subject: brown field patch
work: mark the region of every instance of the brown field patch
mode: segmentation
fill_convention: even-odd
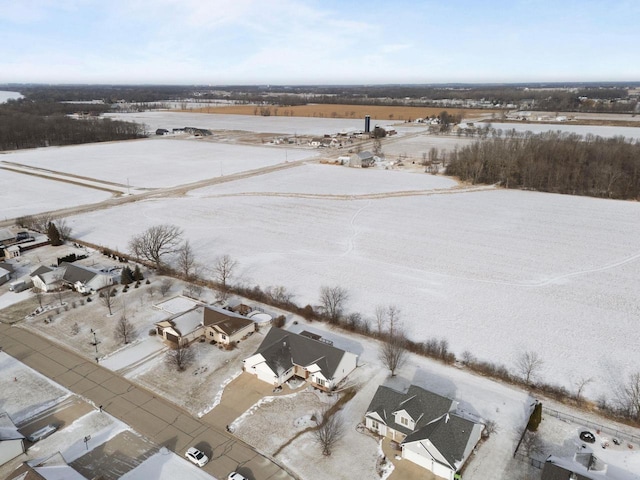
[[[370,115],[372,120],[399,121],[404,121],[436,116],[445,110],[450,114],[459,114],[465,118],[476,118],[502,112],[501,110],[483,109],[468,109],[433,107],[399,106],[357,105],[335,104],[309,104],[298,106],[276,106],[237,105],[217,107],[206,107],[190,110],[188,112],[205,113],[247,115],[261,115],[261,108],[268,109],[271,116],[283,116],[329,118],[362,118],[366,115]]]

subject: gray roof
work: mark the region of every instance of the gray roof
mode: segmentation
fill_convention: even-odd
[[[446,413],[438,419],[425,426],[409,435],[404,439],[403,443],[407,443],[416,441],[429,440],[434,446],[444,457],[452,468],[456,468],[457,463],[461,462],[464,458],[464,454],[474,427],[475,423],[454,414]]]
[[[60,263],[60,268],[64,268],[63,280],[69,283],[74,284],[77,282],[83,283],[85,284],[91,280],[97,275],[102,273],[91,268],[65,262]]]
[[[421,388],[412,384],[407,391],[403,393],[386,386],[379,386],[367,410],[367,414],[375,411],[389,427],[408,435],[413,431],[403,425],[395,423],[394,412],[404,410],[409,414],[416,423],[415,430],[419,429],[451,410],[453,404],[452,400]]]
[[[369,151],[363,151],[357,153],[358,157],[360,157],[361,160],[373,159],[373,154]]]
[[[0,262],[0,268],[1,268],[8,271],[10,273],[12,273],[14,270],[13,265],[7,262]]]
[[[254,354],[260,354],[264,357],[267,364],[275,373],[280,374],[287,370],[295,365],[304,366],[315,364],[320,368],[323,376],[328,379],[332,379],[345,351],[324,343],[274,327],[272,327],[258,349]]]
[[[32,272],[30,273],[30,277],[33,277],[38,276],[52,271],[54,270],[50,267],[42,265],[43,266],[40,266]]]
[[[5,412],[0,412],[0,441],[18,440],[26,438],[20,433],[8,414]]]

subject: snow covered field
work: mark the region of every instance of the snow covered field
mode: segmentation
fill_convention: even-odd
[[[310,192],[337,195],[362,193],[361,183],[394,184],[400,172],[362,172],[359,180],[333,181],[336,172],[352,175],[351,171],[332,166],[310,167],[304,170],[261,176],[257,186],[254,179],[193,191],[187,198],[141,202],[68,219],[76,231],[82,231],[82,239],[111,246],[122,245],[121,231],[136,233],[150,226],[168,221],[182,226],[202,264],[208,264],[219,254],[229,254],[240,262],[236,282],[261,285],[286,285],[299,304],[316,303],[322,285],[343,285],[350,293],[349,311],[359,311],[371,318],[377,305],[398,304],[408,336],[416,340],[446,336],[456,354],[468,350],[480,358],[512,365],[523,350],[535,350],[546,360],[541,378],[573,388],[571,383],[579,374],[596,378],[585,393],[593,398],[611,391],[611,387],[638,366],[640,358],[634,343],[640,286],[637,270],[640,259],[640,205],[635,203],[517,191],[492,191],[423,195],[368,199],[303,198]],[[242,194],[256,191],[289,193],[284,196]],[[428,187],[431,176],[415,175]]]
[[[6,170],[0,170],[0,197],[2,204],[0,211],[0,220],[2,220],[80,205],[100,202],[110,197],[110,193],[67,183],[48,180],[36,176],[20,174]],[[0,162],[9,159],[11,154],[0,155]],[[38,152],[44,158],[44,150],[40,149],[27,152],[34,153]]]
[[[181,139],[160,137],[133,141],[91,144],[16,151],[0,156],[0,160],[112,182],[120,186],[129,184],[133,188],[157,188],[175,186],[208,178],[212,178],[281,163],[315,157],[317,151],[287,148],[238,145],[210,142],[200,139]],[[83,199],[75,199],[75,205],[84,203]],[[17,186],[8,190],[17,194]]]
[[[159,128],[164,128],[170,130],[174,128],[193,127],[204,128],[212,130],[235,130],[252,132],[296,135],[320,135],[336,133],[355,129],[364,130],[364,119],[337,119],[275,116],[247,115],[234,115],[191,113],[164,111],[148,111],[133,113],[112,113],[104,115],[110,118],[138,123],[147,125],[148,130],[152,132]]]
[[[590,134],[606,138],[617,136],[623,136],[629,139],[640,140],[640,128],[636,127],[606,126],[581,125],[561,124],[538,124],[536,123],[530,124],[490,122],[491,127],[495,129],[501,129],[504,133],[505,131],[514,130],[518,132],[524,132],[529,131],[535,133],[550,132],[559,131],[567,133],[575,133],[584,136]],[[478,124],[484,126],[489,124]]]

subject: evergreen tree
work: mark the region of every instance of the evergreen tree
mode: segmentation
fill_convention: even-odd
[[[127,266],[125,266],[122,271],[121,275],[121,279],[120,283],[124,285],[128,285],[134,281],[134,274],[131,269]]]
[[[63,244],[60,234],[57,228],[53,222],[50,222],[48,225],[47,234],[52,246],[59,246]]]
[[[141,272],[139,265],[136,265],[135,270],[133,276],[133,280],[136,280],[138,283],[141,279],[142,281],[144,278]]]
[[[542,404],[539,402],[537,402],[533,411],[530,417],[527,427],[528,430],[533,432],[537,431],[538,427],[541,422],[542,418]]]

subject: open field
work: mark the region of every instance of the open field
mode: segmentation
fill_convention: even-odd
[[[263,106],[269,110],[271,116],[279,116],[310,117],[325,118],[342,118],[363,119],[365,115],[370,115],[372,120],[399,121],[409,121],[421,118],[437,116],[445,110],[451,115],[459,114],[465,118],[479,118],[490,117],[492,113],[499,114],[503,110],[495,109],[462,109],[442,107],[389,106],[376,105],[315,104],[294,106]],[[187,111],[194,112],[221,114],[254,115],[261,115],[260,106],[252,105],[232,105],[213,107],[209,106],[198,109],[191,109]]]
[[[241,264],[234,281],[250,284],[287,286],[299,304],[316,303],[321,285],[342,285],[350,291],[349,311],[359,311],[371,319],[378,304],[395,304],[401,308],[404,326],[411,339],[422,340],[433,337],[446,337],[457,354],[467,349],[479,357],[513,366],[520,351],[535,350],[546,360],[542,378],[571,387],[577,375],[593,376],[596,380],[585,392],[593,398],[611,391],[611,387],[640,362],[634,344],[640,280],[635,273],[640,256],[636,240],[640,235],[640,206],[635,203],[517,191],[461,192],[428,182],[441,178],[415,174],[416,182],[424,179],[424,192],[416,192],[414,180],[406,180],[412,189],[396,196],[387,190],[375,196],[358,197],[363,190],[358,184],[393,184],[409,173],[390,171],[354,171],[332,166],[307,167],[299,171],[279,172],[222,186],[193,191],[185,198],[146,201],[68,219],[81,239],[114,247],[123,244],[122,231],[134,234],[150,226],[169,221],[183,227],[201,263],[208,266],[217,255],[228,253]],[[344,171],[345,181],[335,181]],[[359,182],[350,176],[361,174]]]
[[[491,121],[490,124],[494,129],[500,129],[504,132],[511,130],[519,132],[524,132],[529,131],[536,134],[551,131],[559,131],[569,133],[573,133],[584,136],[590,134],[607,138],[617,136],[623,136],[629,139],[640,140],[640,128],[631,126],[582,125],[577,125],[570,123],[548,124],[535,122],[531,123],[514,122],[507,123],[495,122]]]

